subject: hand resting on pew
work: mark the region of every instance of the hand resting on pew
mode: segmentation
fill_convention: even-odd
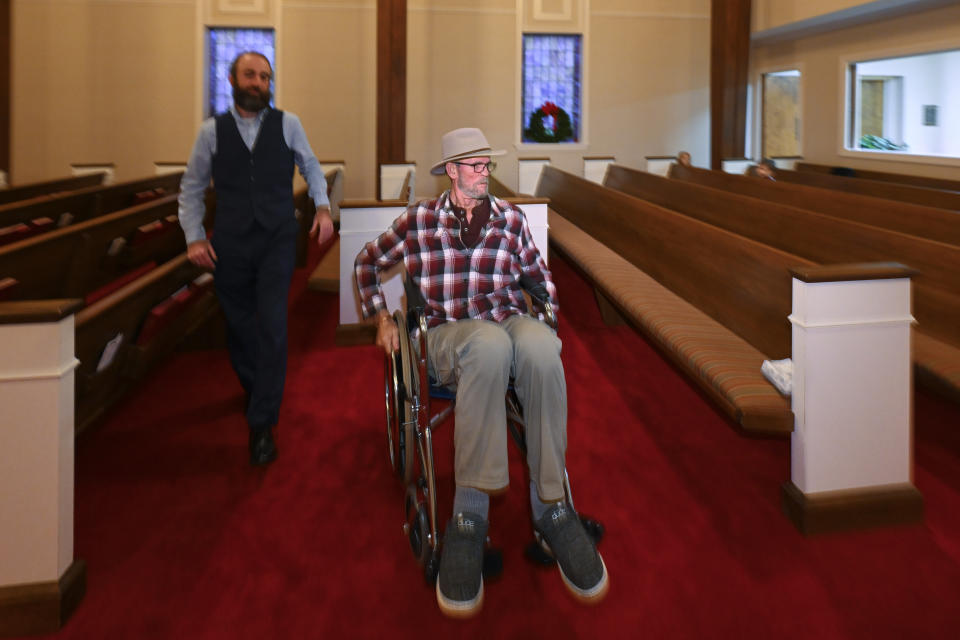
[[[187,248],[188,259],[196,266],[209,269],[214,271],[217,257],[215,252],[209,240],[204,239],[190,243]]]
[[[334,226],[329,207],[317,207],[315,217],[309,233],[312,238],[316,234],[318,246],[321,246],[334,235]]]

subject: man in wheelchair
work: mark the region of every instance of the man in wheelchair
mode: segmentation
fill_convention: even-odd
[[[454,445],[455,492],[452,516],[445,530],[436,588],[439,606],[446,615],[466,617],[479,611],[483,600],[482,566],[488,525],[489,495],[505,490],[509,484],[505,398],[510,380],[523,411],[533,524],[538,539],[556,559],[565,585],[580,601],[597,602],[608,592],[608,573],[594,542],[568,500],[565,466],[567,405],[564,373],[560,355],[561,343],[554,329],[529,314],[519,279],[524,274],[543,285],[555,310],[557,292],[522,212],[508,202],[488,194],[489,177],[496,164],[490,159],[505,152],[492,150],[480,129],[460,128],[442,136],[440,160],[430,173],[449,176],[452,187],[435,199],[412,206],[393,222],[392,226],[361,250],[354,264],[363,317],[377,319],[376,343],[389,355],[400,347],[400,329],[386,308],[379,278],[382,271],[403,260],[410,282],[418,287],[425,300],[427,365],[431,376],[439,385],[456,389]]]

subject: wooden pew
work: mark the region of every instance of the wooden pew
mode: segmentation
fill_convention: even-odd
[[[788,319],[792,307],[790,267],[813,265],[809,261],[547,166],[541,176],[537,195],[550,198],[552,215],[550,221],[550,244],[581,268],[624,317],[654,343],[748,433],[786,435],[792,430],[793,418],[789,403],[760,375],[762,360],[790,357],[791,329]]]
[[[11,187],[0,191],[0,205],[22,201],[42,196],[49,196],[54,194],[98,185],[102,183],[105,173],[94,173],[85,175],[67,177],[25,184]]]
[[[29,224],[34,220],[46,218],[52,221],[55,228],[92,219],[102,215],[178,192],[182,174],[177,173],[134,180],[107,186],[94,186],[52,196],[43,196],[20,202],[0,206],[0,229],[18,224]]]
[[[489,178],[489,193],[497,197],[507,199],[517,197],[517,193],[508,187],[495,177],[491,175]]]
[[[914,315],[918,322],[917,332],[942,345],[942,351],[960,348],[960,256],[960,247],[937,242],[778,204],[761,201],[729,192],[663,178],[620,166],[611,166],[604,185],[648,201],[821,264],[834,264],[854,262],[901,262],[920,272],[913,277],[913,299]],[[960,372],[960,358],[952,366],[939,355],[936,359],[922,357],[926,352],[916,352],[914,356],[917,368],[923,371],[926,379],[938,380],[938,385],[949,385],[954,372]],[[960,384],[954,393],[960,396]]]
[[[185,254],[181,254],[100,300],[80,310],[76,317],[76,354],[80,362],[76,374],[76,431],[80,432],[91,424],[127,392],[161,359],[205,323],[216,317],[219,308],[212,287],[212,277],[190,263]]]
[[[105,215],[15,243],[0,247],[0,280],[12,278],[16,285],[7,289],[6,300],[66,298],[88,298],[102,288],[138,268],[170,259],[185,249],[185,240],[177,222],[177,195],[170,195],[159,200]]]
[[[846,177],[810,172],[780,170],[776,171],[776,181],[811,186],[844,192],[883,198],[891,200],[956,211],[960,211],[960,192],[956,192],[866,179]]]
[[[343,167],[339,167],[325,173],[325,178],[327,182],[327,190],[330,203],[331,216],[335,224],[339,225],[340,215],[340,203],[344,200],[345,174]]]
[[[951,191],[960,192],[960,180],[956,180],[876,171],[854,168],[855,175],[850,177],[922,187]],[[803,162],[798,162],[795,167],[797,171],[826,174],[830,174],[834,167],[825,165]]]
[[[671,167],[669,178],[732,192],[770,202],[786,204],[835,217],[863,223],[937,241],[960,246],[960,226],[957,213],[941,209],[800,185],[738,176],[704,169],[685,167],[675,164]]]

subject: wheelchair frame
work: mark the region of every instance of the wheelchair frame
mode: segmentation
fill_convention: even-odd
[[[403,530],[428,583],[434,583],[439,568],[440,546],[432,431],[450,416],[455,407],[455,401],[448,390],[431,386],[428,374],[426,303],[419,289],[406,276],[403,283],[407,302],[407,315],[398,309],[392,316],[401,333],[400,347],[385,358],[385,395],[387,440],[391,465],[405,489]],[[507,427],[525,458],[526,454],[522,408],[511,384],[506,395]],[[525,292],[543,308],[547,324],[555,329],[558,323],[544,285],[523,273],[518,281]],[[434,416],[430,416],[430,394],[439,392],[451,403]],[[585,520],[596,540],[602,535],[602,524]],[[564,483],[567,500],[572,510],[573,500],[568,475],[564,471]],[[535,557],[542,564],[552,563],[551,559]],[[411,334],[416,338],[418,348],[414,351]],[[414,467],[419,463],[422,474],[416,475]]]

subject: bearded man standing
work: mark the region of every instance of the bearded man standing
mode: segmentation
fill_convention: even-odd
[[[278,456],[271,429],[277,424],[284,385],[287,355],[287,299],[295,261],[295,242],[298,230],[293,199],[293,172],[295,164],[308,185],[316,210],[311,232],[321,244],[333,235],[325,178],[296,115],[270,108],[272,69],[266,57],[259,52],[243,52],[231,63],[230,74],[234,103],[229,111],[207,119],[202,125],[180,186],[179,219],[186,237],[189,261],[214,272],[215,289],[226,319],[230,360],[245,392],[245,415],[250,431],[250,463],[256,466],[268,465]],[[216,211],[213,237],[208,240],[203,227],[205,191],[212,177],[216,195]]]

